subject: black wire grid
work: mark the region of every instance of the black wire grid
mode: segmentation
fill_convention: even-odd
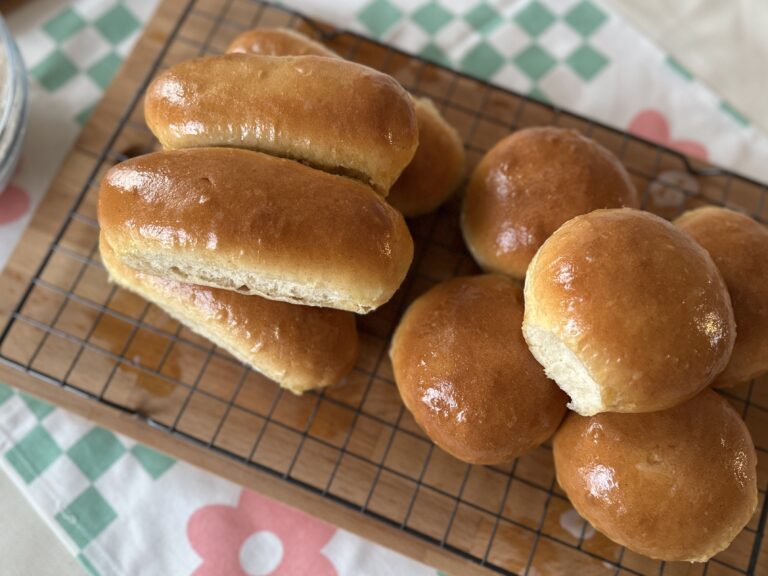
[[[109,284],[98,256],[95,205],[100,176],[114,163],[157,147],[142,119],[141,95],[154,73],[185,58],[223,52],[233,36],[254,25],[295,27],[325,42],[341,55],[390,73],[415,95],[430,97],[463,136],[471,167],[497,140],[519,127],[554,124],[579,129],[620,155],[643,197],[644,207],[669,218],[702,204],[730,205],[768,221],[767,187],[590,120],[450,70],[351,33],[335,31],[288,10],[250,0],[190,1],[102,151],[91,152],[96,164],[44,260],[0,336],[0,361],[50,383],[139,418],[150,426],[252,466],[504,574],[755,574],[767,551],[760,548],[768,510],[765,501],[768,454],[768,381],[741,386],[725,393],[746,419],[757,445],[760,462],[760,511],[729,549],[705,565],[673,564],[649,560],[611,543],[575,516],[554,478],[550,446],[544,446],[504,466],[470,466],[457,461],[429,442],[400,403],[387,354],[389,339],[399,317],[408,303],[440,280],[478,271],[465,249],[458,228],[458,201],[452,202],[437,213],[409,222],[417,247],[412,271],[390,304],[360,319],[361,357],[352,373],[342,385],[300,397],[287,393],[137,297]]]

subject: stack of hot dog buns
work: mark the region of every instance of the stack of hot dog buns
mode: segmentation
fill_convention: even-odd
[[[165,149],[115,165],[102,180],[99,198],[100,245],[102,260],[113,281],[153,302],[175,318],[295,393],[337,382],[353,367],[358,352],[354,313],[366,313],[386,303],[402,283],[413,257],[413,243],[402,214],[384,199],[394,185],[409,214],[431,211],[456,188],[463,174],[463,149],[457,135],[427,101],[414,100],[393,78],[345,59],[294,31],[260,29],[237,38],[228,54],[183,62],[161,73],[149,86],[145,98],[145,120]],[[428,175],[429,158],[450,155],[442,171]],[[425,177],[438,178],[437,184],[422,186]],[[422,136],[427,149],[418,146]]]

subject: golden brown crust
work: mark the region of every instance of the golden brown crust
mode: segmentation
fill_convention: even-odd
[[[707,250],[723,276],[731,297],[737,329],[737,336],[730,362],[713,384],[717,386],[728,386],[751,380],[768,372],[768,229],[748,216],[724,208],[706,207],[685,213],[675,223]]]
[[[311,55],[338,58],[337,54],[323,45],[294,30],[283,28],[255,28],[241,33],[231,42],[226,51],[228,53],[248,53],[275,56],[284,56],[293,55],[298,56]]]
[[[391,189],[387,201],[407,217],[419,216],[433,211],[446,201],[462,182],[465,170],[465,154],[462,141],[456,130],[446,122],[428,98],[415,99],[417,120],[419,128],[419,146],[413,159],[400,176]]]
[[[575,354],[600,388],[605,411],[644,412],[669,408],[691,397],[708,385],[727,365],[735,337],[733,313],[725,284],[712,259],[693,239],[670,223],[650,213],[627,209],[596,211],[570,220],[545,242],[530,265],[525,285],[525,332],[532,325],[551,331]]]
[[[704,561],[727,547],[751,518],[757,505],[756,455],[754,445],[745,424],[728,402],[708,389],[687,402],[666,411],[643,414],[601,414],[590,418],[571,413],[555,435],[553,448],[557,480],[581,516],[612,540],[640,554],[668,561]]]
[[[145,117],[147,124],[166,149],[214,146],[227,146],[252,149],[282,157],[297,159],[319,168],[365,180],[384,196],[413,156],[418,144],[418,130],[414,106],[407,92],[391,77],[367,67],[339,59],[311,56],[278,57],[247,54],[229,54],[193,59],[173,66],[159,75],[149,86],[145,98]]]
[[[230,352],[236,357],[295,393],[330,385],[339,381],[351,370],[357,357],[358,341],[354,315],[348,312],[294,305],[253,296],[245,296],[234,292],[182,283],[141,273],[123,265],[103,237],[100,242],[101,259],[114,282],[154,303],[193,330]]]
[[[449,198],[463,180],[466,160],[462,140],[454,128],[447,123],[428,98],[417,98],[414,102],[419,134],[419,144],[413,158],[392,187],[387,200],[407,217],[422,215],[431,212]],[[307,37],[292,30],[259,28],[245,32],[236,38],[228,49],[228,53],[236,52],[284,56],[311,54],[330,57],[339,57],[335,53]]]
[[[573,217],[600,208],[639,207],[637,193],[626,171],[615,156],[596,142],[575,131],[550,127],[520,130],[498,142],[483,158],[473,173],[465,196],[462,214],[462,228],[466,242],[476,261],[486,270],[504,273],[522,280],[531,260],[540,246],[562,224]]]
[[[251,151],[223,148],[196,149],[158,152],[131,159],[113,167],[102,181],[99,199],[99,220],[104,237],[122,260],[141,271],[179,280],[233,289],[272,298],[365,312],[388,301],[403,280],[412,259],[413,244],[403,217],[368,187],[354,180],[321,172],[295,162]],[[257,286],[228,285],[190,274],[188,268],[221,270],[226,278],[238,278],[247,273],[258,277]],[[291,299],[290,287],[305,290]],[[336,301],[322,300],[323,293]],[[273,285],[275,292],[266,290]]]
[[[544,442],[556,429],[565,412],[566,397],[544,373],[526,347],[520,329],[523,312],[522,289],[510,279],[497,275],[456,278],[438,285],[412,303],[396,330],[390,351],[395,377],[403,402],[418,423],[436,444],[459,459],[472,463],[489,464],[506,462]]]

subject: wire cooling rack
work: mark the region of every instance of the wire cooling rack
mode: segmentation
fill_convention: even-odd
[[[754,574],[766,567],[768,551],[760,548],[768,510],[765,499],[768,464],[768,381],[740,386],[725,394],[745,418],[759,450],[760,511],[731,547],[706,565],[662,563],[617,547],[578,518],[555,482],[550,447],[546,445],[504,466],[469,466],[454,459],[429,442],[400,403],[387,354],[390,335],[407,304],[436,283],[456,275],[478,271],[462,244],[456,200],[434,214],[408,222],[417,245],[412,271],[390,304],[359,320],[362,353],[352,374],[339,386],[298,397],[285,392],[139,298],[109,284],[97,250],[96,198],[100,179],[112,164],[158,147],[143,121],[141,92],[156,71],[193,56],[222,53],[234,35],[252,26],[284,26],[298,29],[322,41],[343,56],[390,73],[415,95],[430,97],[463,136],[471,168],[492,144],[515,129],[537,125],[573,127],[596,139],[621,157],[643,197],[644,208],[669,218],[702,204],[728,205],[747,212],[764,223],[768,218],[765,186],[614,129],[401,52],[352,33],[336,31],[285,9],[249,0],[189,1],[113,132],[42,263],[0,336],[0,361],[44,381],[136,417],[152,427],[268,473],[502,574]]]

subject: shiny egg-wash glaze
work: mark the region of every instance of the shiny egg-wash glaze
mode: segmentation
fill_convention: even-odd
[[[389,191],[387,201],[407,217],[419,216],[435,210],[452,195],[463,181],[466,167],[466,158],[462,140],[455,128],[448,124],[428,98],[413,98],[419,135],[419,145],[412,159]],[[246,31],[236,37],[227,49],[227,53],[246,53],[279,56],[287,56],[311,54],[336,58],[340,58],[337,54],[315,41],[292,30],[284,29],[259,28]]]
[[[292,392],[299,394],[307,390],[335,384],[351,370],[357,357],[358,339],[353,313],[335,310],[294,305],[253,296],[246,296],[230,291],[183,283],[138,272],[121,263],[102,236],[99,246],[102,260],[112,281],[154,303],[171,316]]]
[[[314,56],[277,57],[246,54],[229,54],[195,59],[177,64],[160,74],[149,86],[145,98],[145,119],[149,127],[164,147],[170,149],[215,146],[247,148],[304,162],[314,167],[360,179],[384,195],[413,157],[418,144],[418,130],[414,106],[408,93],[390,76],[361,65],[338,59]]]
[[[273,56],[304,56],[309,55],[339,58],[336,53],[323,45],[294,30],[286,28],[255,28],[244,32],[235,37],[227,48],[226,53],[255,54]]]
[[[395,183],[390,191],[387,201],[407,217],[413,217],[423,215],[435,210],[455,192],[464,179],[466,164],[465,152],[461,138],[455,129],[445,121],[431,101],[426,98],[414,99],[419,130],[419,146],[414,157]]]
[[[674,222],[707,250],[723,276],[731,298],[737,329],[737,337],[729,363],[714,382],[714,386],[730,386],[756,378],[768,372],[768,228],[745,215],[724,208],[706,207],[687,212]]]
[[[712,391],[706,390],[698,396],[674,408],[659,412],[642,414],[602,414],[591,417],[570,414],[554,437],[553,448],[557,480],[580,515],[610,539],[640,554],[667,561],[705,561],[728,546],[750,520],[758,504],[755,448],[744,422],[727,401]]]
[[[506,462],[539,445],[552,435],[565,414],[566,397],[544,373],[526,347],[520,328],[523,315],[522,289],[513,281],[499,274],[456,278],[438,285],[412,303],[396,329],[390,351],[396,383],[406,407],[431,439],[444,450],[463,461],[479,464],[497,464]]]
[[[128,160],[113,167],[102,181],[99,197],[98,215],[103,236],[121,260],[140,271],[180,281],[233,290],[294,303],[337,308],[365,313],[389,300],[403,280],[413,257],[413,243],[403,217],[368,186],[353,180],[309,168],[297,162],[250,151],[224,148],[195,149],[157,152]]]
[[[603,208],[639,207],[638,195],[624,167],[612,153],[596,142],[575,131],[550,127],[540,127],[521,130],[499,141],[483,158],[472,175],[464,200],[462,212],[462,229],[467,245],[478,263],[484,270],[504,273],[519,279],[524,278],[529,263],[542,243],[565,222],[575,216]]]
[[[587,416],[601,411],[640,412],[662,410],[687,400],[711,383],[726,366],[734,344],[736,330],[731,302],[723,279],[709,255],[692,238],[667,221],[650,213],[627,209],[596,211],[570,220],[546,241],[531,264],[525,282],[526,309],[523,331],[533,354],[563,389],[571,395],[573,409]],[[600,399],[599,405],[581,406],[568,371],[557,373],[564,356],[569,355],[582,367]],[[555,357],[551,351],[555,341],[562,349]]]

